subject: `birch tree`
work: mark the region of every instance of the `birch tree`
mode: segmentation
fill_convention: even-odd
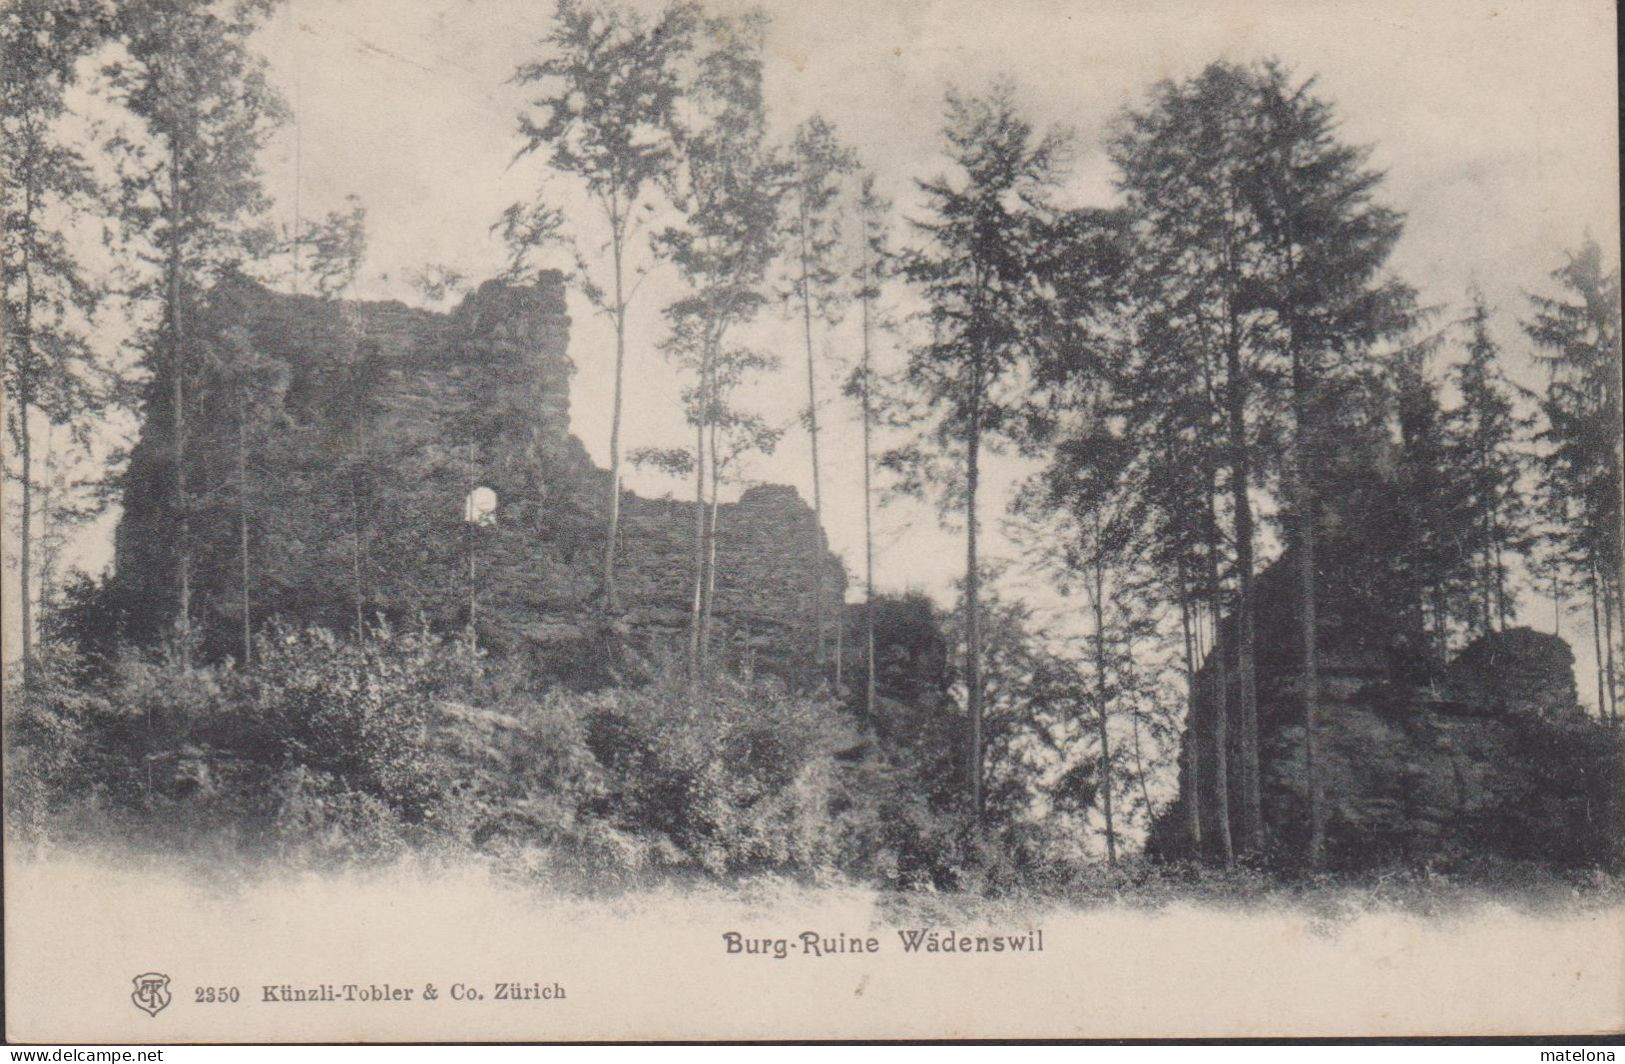
[[[839,143],[831,126],[816,114],[796,128],[787,154],[791,175],[786,216],[788,282],[785,296],[801,319],[806,359],[807,399],[804,422],[808,434],[813,491],[814,617],[817,662],[822,665],[827,651],[827,563],[820,545],[823,525],[823,496],[818,437],[818,367],[815,351],[814,322],[826,331],[842,319],[848,299],[839,259],[842,243],[841,179],[856,167],[854,154]]]
[[[520,155],[543,154],[552,170],[575,179],[598,209],[605,234],[596,266],[582,260],[583,290],[595,309],[609,317],[615,332],[614,386],[609,428],[610,469],[602,575],[605,610],[619,610],[616,576],[622,465],[621,440],[629,307],[652,262],[636,258],[637,238],[645,233],[660,190],[671,188],[680,153],[674,132],[682,90],[680,69],[700,22],[696,5],[673,2],[648,20],[626,5],[559,0],[552,30],[541,43],[547,57],[520,65],[513,81],[540,92],[519,120]],[[510,206],[500,225],[512,249],[516,268],[557,236],[564,220],[556,204],[541,192],[531,203]],[[584,227],[575,233],[578,251],[589,242]]]
[[[728,406],[727,395],[760,360],[734,334],[756,318],[768,300],[767,279],[778,250],[779,210],[789,174],[768,145],[762,78],[766,17],[755,11],[744,15],[704,19],[696,32],[711,44],[698,56],[684,92],[689,105],[678,133],[679,156],[677,197],[682,219],[658,233],[657,247],[675,266],[686,290],[664,310],[672,331],[663,347],[694,375],[689,403],[695,435],[695,496],[694,563],[689,646],[691,673],[704,671],[707,649],[707,564],[712,552],[706,501],[709,484],[715,511],[715,489],[720,483],[719,436]]]
[[[116,10],[111,27],[122,49],[104,71],[116,99],[141,123],[141,130],[116,133],[108,145],[120,168],[119,213],[143,266],[130,294],[155,308],[158,324],[144,340],[154,380],[146,402],[146,417],[170,422],[165,457],[173,482],[167,498],[175,529],[174,632],[183,664],[190,665],[193,643],[191,492],[188,487],[191,392],[200,358],[192,332],[199,295],[222,269],[237,264],[269,235],[252,224],[270,205],[261,183],[258,154],[287,111],[266,77],[264,60],[249,50],[248,38],[276,6],[272,0],[248,0],[228,6],[200,0],[133,0]]]
[[[870,720],[874,718],[876,691],[875,631],[875,553],[873,520],[875,455],[874,432],[879,412],[875,347],[878,336],[892,325],[881,307],[882,284],[895,267],[894,254],[890,246],[888,220],[892,204],[878,193],[872,173],[862,174],[857,200],[858,244],[857,263],[853,272],[853,295],[860,307],[860,361],[846,383],[845,394],[857,400],[861,425],[863,475],[864,551],[865,708]]]

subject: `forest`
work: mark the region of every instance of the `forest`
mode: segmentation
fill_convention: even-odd
[[[281,225],[264,177],[266,145],[296,114],[255,45],[279,0],[12,0],[1,13],[6,553],[21,619],[5,673],[6,833],[15,847],[112,847],[326,867],[422,854],[472,860],[590,892],[683,876],[723,880],[760,872],[908,889],[1082,891],[1177,881],[1219,890],[1273,880],[1394,873],[1593,882],[1625,872],[1620,277],[1616,245],[1588,241],[1548,264],[1505,331],[1481,290],[1434,306],[1392,268],[1406,221],[1334,102],[1288,58],[1216,59],[1192,76],[1139,86],[1097,144],[1033,118],[1015,79],[948,90],[940,105],[939,166],[897,189],[821,115],[770,115],[766,13],[558,0],[549,31],[501,89],[513,110],[510,152],[537,184],[490,223],[507,268],[491,281],[429,262],[413,278],[421,306],[358,299],[370,235],[366,203]],[[953,600],[941,602],[887,574],[875,512],[899,498],[932,505],[960,551]],[[627,401],[655,360],[677,373],[685,437],[630,447]],[[832,439],[861,450],[861,554],[829,550]],[[752,463],[793,439],[810,456],[810,498],[787,500],[751,478]],[[70,546],[87,526],[112,521],[116,566],[78,572]],[[1099,153],[1111,164],[1112,197],[1080,203],[1074,168]],[[611,351],[571,344],[568,306],[609,323]],[[606,408],[569,399],[571,373],[588,364],[610,384]],[[786,422],[752,404],[766,381],[795,387],[797,415]],[[648,501],[624,488],[632,471],[665,477],[681,494]]]

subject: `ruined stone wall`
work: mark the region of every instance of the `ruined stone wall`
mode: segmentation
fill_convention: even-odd
[[[571,362],[564,286],[556,273],[530,287],[484,284],[447,315],[389,303],[341,303],[275,293],[243,281],[211,296],[204,336],[242,331],[259,354],[281,369],[276,421],[256,428],[252,509],[253,613],[258,621],[271,617],[353,628],[358,571],[364,615],[410,624],[419,616],[448,631],[464,626],[472,609],[483,643],[497,649],[572,647],[577,655],[601,633],[600,584],[608,478],[569,431]],[[799,659],[811,649],[817,555],[826,557],[830,616],[839,608],[846,581],[808,507],[791,487],[764,485],[719,508],[714,628],[723,657]],[[241,623],[233,473],[228,461],[237,431],[230,418],[204,419],[227,387],[203,376],[193,382],[196,430],[189,443],[196,621],[224,649]],[[686,632],[692,589],[694,503],[624,494],[620,543],[621,633],[648,650]],[[117,579],[126,602],[145,603],[144,636],[160,634],[173,609],[176,544],[170,419],[150,416],[131,461],[117,543]],[[477,484],[499,496],[494,526],[471,530],[461,521],[463,496]]]

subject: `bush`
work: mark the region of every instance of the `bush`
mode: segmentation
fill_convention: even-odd
[[[1126,862],[1109,871],[1080,849],[1078,818],[995,811],[979,834],[964,814],[958,717],[949,703],[904,704],[882,697],[870,722],[821,693],[797,693],[776,679],[716,674],[691,683],[680,667],[655,665],[647,684],[582,693],[544,684],[517,662],[482,660],[462,641],[380,627],[361,645],[317,629],[271,628],[260,641],[252,668],[225,664],[182,669],[171,657],[124,653],[94,664],[54,646],[39,655],[30,683],[6,699],[6,828],[12,841],[39,846],[87,842],[195,854],[261,854],[303,865],[393,860],[406,853],[487,858],[499,867],[570,889],[630,888],[664,876],[738,877],[766,873],[815,881],[840,876],[897,889],[1017,894],[1035,891],[1073,897],[1255,894],[1262,886],[1244,874]],[[1483,813],[1476,854],[1575,874],[1622,867],[1620,734],[1593,721],[1516,717],[1517,778],[1533,781]]]
[[[441,801],[449,783],[446,760],[436,755],[429,731],[439,703],[460,687],[476,664],[457,648],[424,631],[399,634],[380,628],[363,644],[340,641],[324,629],[276,629],[261,644],[260,660],[250,674],[244,709],[253,709],[257,724],[251,756],[268,759],[279,767],[310,769],[309,780],[329,780],[335,796],[355,793],[379,804],[406,823],[423,824],[431,807]]]
[[[588,696],[587,745],[606,774],[606,789],[591,809],[621,830],[666,839],[681,862],[715,874],[794,869],[812,872],[835,867],[839,848],[830,811],[841,782],[834,755],[856,741],[839,707],[826,699],[793,695],[774,679],[747,681],[720,674],[691,685],[676,668],[666,668],[645,688],[609,690]]]
[[[375,630],[365,644],[344,641],[321,629],[272,627],[259,642],[253,667],[214,665],[183,669],[169,657],[126,654],[95,673],[65,662],[41,674],[9,713],[12,828],[28,838],[92,822],[123,845],[188,849],[207,844],[306,863],[390,860],[408,849],[488,854],[558,880],[600,886],[683,869],[718,875],[770,870],[812,876],[867,866],[878,849],[872,837],[908,819],[876,816],[867,776],[840,757],[859,744],[845,711],[826,698],[794,694],[775,679],[748,681],[721,674],[691,685],[677,669],[661,669],[647,686],[582,693],[536,686],[526,672],[477,660],[465,645],[420,631]],[[900,843],[895,867],[930,862]]]
[[[258,643],[259,659],[250,670],[214,665],[183,670],[172,658],[124,653],[97,670],[60,650],[42,656],[32,681],[7,712],[8,770],[14,787],[7,804],[11,830],[36,838],[51,825],[61,834],[94,823],[126,844],[194,847],[211,835],[233,846],[285,852],[292,848],[343,858],[394,853],[409,835],[434,831],[430,812],[442,802],[450,765],[430,740],[436,706],[467,672],[467,652],[424,633],[376,632],[364,647],[342,642],[321,630],[274,628]]]
[[[4,704],[5,766],[5,827],[9,841],[31,845],[49,844],[54,823],[61,811],[61,797],[76,787],[84,765],[94,757],[86,722],[107,716],[110,709],[88,688],[82,658],[67,651],[47,647],[36,657],[30,684],[21,683],[20,668],[7,678]]]

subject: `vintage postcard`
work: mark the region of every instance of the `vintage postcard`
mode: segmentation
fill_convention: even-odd
[[[14,1043],[1593,1036],[1625,1031],[1625,615],[1622,572],[1619,150],[1615,5],[1598,0],[3,0],[5,1036]]]

